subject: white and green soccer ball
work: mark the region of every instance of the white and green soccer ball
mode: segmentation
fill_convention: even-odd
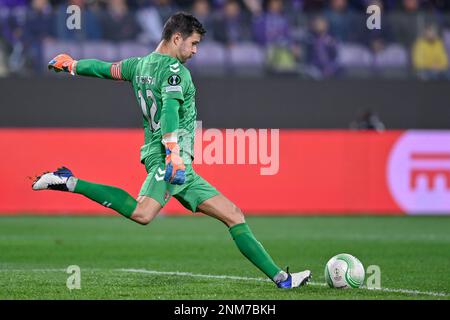
[[[349,254],[344,253],[333,256],[327,263],[325,269],[325,278],[328,285],[332,288],[359,288],[363,284],[365,276],[365,271],[363,266],[361,262],[355,257]]]

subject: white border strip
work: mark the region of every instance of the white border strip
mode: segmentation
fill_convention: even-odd
[[[197,274],[186,272],[169,272],[152,270],[140,269],[118,269],[117,271],[140,273],[159,275],[163,275],[184,276],[205,278],[222,279],[239,280],[250,281],[271,282],[271,280],[263,278],[255,278],[235,276],[220,275]],[[365,290],[388,292],[397,293],[401,293],[413,295],[424,295],[444,297],[450,297],[450,293],[445,293],[425,291],[402,289],[383,288],[379,289],[369,289],[365,287],[360,288]],[[308,282],[308,285],[319,286],[328,286],[324,283],[312,282]]]
[[[114,269],[110,271],[114,271],[149,274],[157,275],[180,276],[195,277],[199,278],[216,279],[241,280],[244,281],[271,282],[271,280],[264,278],[257,278],[237,276],[225,275],[197,274],[188,272],[168,271],[162,271],[142,269],[136,269],[129,268],[125,269]],[[377,291],[408,294],[411,295],[424,295],[440,297],[450,297],[450,293],[433,292],[429,291],[424,291],[405,289],[384,288],[378,289],[369,289],[363,285],[362,289],[373,291]],[[66,272],[66,269],[44,269],[46,268],[38,269],[12,269],[2,268],[0,272]],[[308,285],[319,286],[328,286],[324,283],[314,282],[308,282]],[[105,269],[83,269],[81,270],[99,272],[105,271]]]

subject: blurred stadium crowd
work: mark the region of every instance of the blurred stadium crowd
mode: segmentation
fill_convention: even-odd
[[[95,58],[114,61],[128,57],[149,54],[159,41],[164,22],[172,13],[181,10],[193,13],[205,25],[208,32],[197,55],[189,64],[193,72],[209,74],[286,74],[315,79],[355,77],[373,77],[433,79],[450,79],[448,69],[448,54],[450,50],[450,1],[432,0],[273,0],[93,0],[0,0],[0,76],[39,74],[44,72],[47,61],[57,53],[66,52],[77,58]],[[381,7],[381,30],[369,30],[366,26],[367,14],[366,9],[371,3]],[[68,30],[66,23],[68,17],[67,8],[70,4],[81,7],[81,28],[77,30]]]

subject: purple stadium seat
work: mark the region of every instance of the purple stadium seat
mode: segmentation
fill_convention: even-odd
[[[225,73],[227,62],[227,53],[224,47],[220,44],[216,42],[210,41],[206,41],[201,43],[198,50],[196,55],[192,59],[188,61],[187,66],[189,69],[195,73],[201,74],[216,75],[221,75]]]
[[[80,46],[76,42],[64,41],[51,41],[47,42],[44,42],[43,47],[43,54],[42,56],[44,61],[41,61],[46,65],[52,58],[61,53],[65,53],[70,55],[75,59],[81,59],[81,53]]]
[[[230,63],[234,66],[257,67],[263,67],[265,60],[265,53],[263,49],[256,45],[251,43],[243,43],[232,47],[229,50]]]
[[[338,46],[338,60],[340,65],[344,67],[369,67],[372,63],[373,58],[372,55],[368,49],[361,45],[356,44],[352,44],[346,43],[348,44],[342,44]]]
[[[447,49],[447,54],[450,55],[450,29],[445,29],[443,32],[443,40],[445,45],[446,51]]]
[[[137,57],[137,56],[141,57],[145,56],[149,54],[154,50],[155,46],[151,45],[152,46],[141,44],[136,42],[132,42],[126,41],[128,42],[122,42],[118,44],[118,57],[120,60],[125,59],[131,57]]]
[[[192,60],[191,64],[196,67],[209,66],[207,67],[214,66],[221,66],[225,65],[226,59],[226,51],[222,45],[216,42],[210,41],[201,44],[197,53]]]
[[[386,47],[384,51],[374,56],[374,65],[381,68],[388,67],[407,67],[409,59],[408,58],[408,53],[404,47],[398,44],[391,44]]]
[[[115,61],[119,60],[118,49],[113,43],[104,41],[106,42],[86,42],[82,44],[82,58],[87,59],[97,59],[107,61]]]

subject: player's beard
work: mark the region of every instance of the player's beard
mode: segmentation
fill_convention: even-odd
[[[178,61],[179,59],[182,64],[186,63],[189,59],[193,57],[193,55],[186,47],[186,49],[182,46],[179,51],[179,56]],[[186,54],[183,53],[186,52]]]
[[[182,64],[186,63],[187,61],[188,60],[193,57],[191,56],[193,55],[189,55],[187,56],[181,55],[181,59],[180,60]]]
[[[179,60],[181,61],[180,62],[183,64],[188,60],[184,58],[183,58]]]

